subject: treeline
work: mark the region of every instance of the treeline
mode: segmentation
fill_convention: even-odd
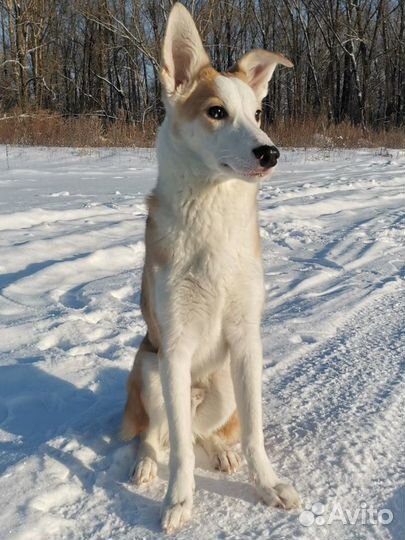
[[[265,122],[320,118],[335,124],[347,122],[363,128],[384,129],[405,126],[405,0],[192,0],[183,2],[194,15],[206,46],[217,69],[226,71],[246,50],[260,48],[281,52],[293,61],[295,70],[278,69],[270,85],[270,95],[265,105]],[[45,110],[67,116],[94,115],[113,121],[119,119],[142,126],[156,124],[162,116],[159,79],[159,54],[165,24],[172,1],[163,0],[0,0],[0,109],[3,113]]]

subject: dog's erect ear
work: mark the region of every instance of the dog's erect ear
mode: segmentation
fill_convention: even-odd
[[[242,72],[245,76],[248,83],[254,91],[259,101],[260,101],[268,94],[268,84],[271,79],[275,69],[278,64],[281,64],[287,67],[293,67],[293,64],[286,58],[280,54],[258,49],[245,54],[231,70],[232,71]]]
[[[182,94],[188,89],[194,78],[202,67],[211,64],[205,51],[199,34],[191,15],[185,7],[179,3],[175,3],[171,11],[168,19],[162,52],[161,81],[168,96],[174,98]]]

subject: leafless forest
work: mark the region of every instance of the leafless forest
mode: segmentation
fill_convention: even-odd
[[[405,0],[196,0],[183,2],[194,15],[206,46],[217,69],[226,71],[246,50],[260,48],[281,52],[294,62],[294,70],[278,69],[270,85],[270,92],[264,107],[264,124],[267,129],[273,126],[286,135],[289,126],[312,127],[315,133],[322,127],[338,133],[340,126],[366,138],[389,132],[403,135],[405,123]],[[99,130],[99,138],[115,129],[117,142],[133,131],[153,133],[163,114],[159,81],[159,52],[165,24],[172,2],[166,0],[0,0],[0,113],[0,140],[4,140],[16,129],[16,119],[41,118],[44,126],[49,117],[60,123],[59,132],[66,124],[73,134],[75,125],[85,117],[94,124],[88,124],[89,133]]]

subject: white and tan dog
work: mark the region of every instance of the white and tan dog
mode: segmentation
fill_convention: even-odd
[[[242,447],[250,472],[260,496],[269,505],[289,509],[299,507],[299,498],[293,487],[280,481],[269,460],[264,447],[261,395],[262,356],[260,324],[264,296],[263,275],[256,203],[258,181],[269,177],[280,153],[259,126],[261,102],[268,90],[268,83],[277,64],[293,65],[281,55],[257,49],[245,55],[229,73],[218,73],[211,65],[191,16],[183,6],[176,3],[170,14],[163,46],[161,78],[167,114],[158,136],[158,182],[150,198],[145,238],[146,252],[142,288],[142,310],[148,330],[137,354],[128,383],[128,396],[123,423],[123,436],[128,439],[141,433],[141,442],[133,474],[136,483],[148,482],[156,476],[159,452],[168,437],[170,444],[170,477],[162,512],[162,528],[170,532],[184,525],[191,517],[194,483],[193,477],[194,459],[193,442],[201,443],[218,469],[231,472],[239,467],[239,457],[231,448],[239,437],[239,426]]]

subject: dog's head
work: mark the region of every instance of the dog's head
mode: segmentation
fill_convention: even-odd
[[[282,55],[261,50],[254,50],[244,55],[228,73],[219,73],[211,65],[192,17],[185,7],[178,3],[173,7],[168,20],[163,46],[161,76],[168,123],[174,137],[199,163],[199,168],[206,168],[207,176],[218,178],[239,178],[252,181],[262,179],[269,176],[279,157],[279,151],[265,132],[260,129],[261,103],[268,91],[268,84],[278,63],[291,68],[293,64]]]

